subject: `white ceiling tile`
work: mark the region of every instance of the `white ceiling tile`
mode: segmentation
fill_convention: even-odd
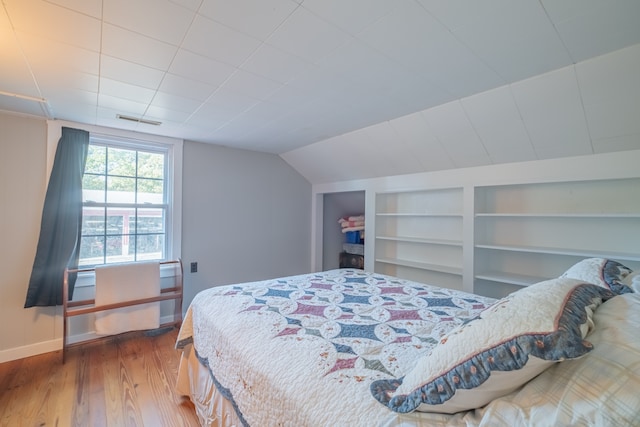
[[[496,158],[500,157],[502,153],[509,153],[522,152],[527,159],[535,155],[532,145],[512,94],[508,85],[460,100],[468,118],[482,141],[484,146],[491,157]]]
[[[92,17],[100,19],[102,16],[102,12],[103,0],[46,0],[51,3],[56,4],[65,8],[74,10],[82,14],[88,15]]]
[[[103,24],[102,45],[102,53],[111,56],[149,67],[164,71],[168,69],[177,51],[177,47],[170,44],[105,23]]]
[[[470,123],[460,102],[454,101],[421,112],[422,114],[442,145],[456,165],[460,165],[456,159],[467,158],[473,159],[486,157],[487,153],[479,137]]]
[[[117,58],[111,57],[106,55],[102,55],[100,61],[100,76],[134,85],[152,89],[157,89],[164,76],[165,72],[156,69],[137,64]]]
[[[201,101],[205,101],[215,90],[216,86],[181,76],[175,74],[167,73],[164,76],[158,90],[162,92]]]
[[[423,168],[429,170],[436,170],[453,167],[454,166],[449,155],[425,120],[423,115],[418,112],[389,121],[389,123],[393,128],[399,137],[404,140],[410,153],[419,160]]]
[[[543,0],[543,4],[564,42],[572,57],[573,61],[577,62],[640,42],[640,26],[637,19],[640,15],[640,2],[633,0],[620,0],[612,1],[590,0],[553,1]]]
[[[590,133],[594,140],[615,137],[640,133],[640,44],[619,51],[578,64],[576,68],[579,83]]]
[[[317,67],[301,58],[268,45],[264,44],[239,68],[281,83],[287,83],[293,78]]]
[[[385,0],[352,0],[347,3],[341,0],[306,0],[302,5],[303,7],[327,21],[330,22],[345,32],[354,35],[362,31],[388,13],[392,8],[396,6],[396,3]]]
[[[182,46],[183,48],[199,54],[211,59],[219,61],[235,66],[241,65],[262,43],[260,40],[246,35],[210,19],[198,15],[189,30]]]
[[[71,45],[44,38],[23,33],[17,33],[20,43],[29,64],[38,78],[50,73],[57,74],[61,74],[68,71],[76,71],[98,75],[100,58],[99,53]]]
[[[536,152],[540,157],[543,151],[547,153],[554,152],[551,148],[560,146],[575,147],[580,147],[579,151],[591,149],[591,145],[580,94],[578,88],[574,67],[566,67],[561,69],[517,83],[511,85],[512,92]],[[557,148],[555,152],[562,153],[563,149]]]
[[[271,36],[268,41],[268,44],[289,53],[313,63],[317,62],[329,54],[339,46],[349,40],[350,36],[332,25],[324,21],[303,8],[298,8]]]
[[[167,0],[138,0],[134,1],[124,0],[104,0],[104,21],[109,23],[161,41],[178,46],[182,41],[194,17],[194,12]]]
[[[506,83],[494,70],[492,70],[467,47],[455,38],[449,30],[436,20],[426,11],[416,3],[405,2],[357,36],[362,40],[413,72],[420,73],[422,80],[431,82],[457,97],[479,92]]]
[[[100,108],[112,110],[116,111],[120,114],[133,115],[137,117],[142,116],[145,112],[148,104],[136,102],[131,100],[118,97],[102,93],[98,93],[98,107]]]
[[[38,90],[36,83],[31,75],[29,67],[23,58],[23,53],[18,44],[13,33],[0,26],[0,62],[2,65],[0,68],[0,90],[31,96],[41,96]]]
[[[259,101],[258,99],[254,98],[222,88],[214,93],[204,104],[202,108],[206,108],[217,117],[222,117],[226,119],[230,119],[256,105]]]
[[[152,99],[155,94],[155,90],[150,89],[102,77],[101,76],[100,81],[99,93],[111,96],[113,97],[125,99],[137,102],[145,105],[151,102]]]
[[[616,152],[619,151],[636,150],[640,149],[640,134],[636,133],[637,134],[622,135],[609,138],[597,139],[593,141],[594,151],[596,153]]]
[[[199,9],[202,4],[202,0],[169,0],[170,2],[195,12]]]
[[[27,33],[71,45],[98,52],[100,48],[101,26],[100,20],[48,2],[36,0],[5,0],[3,3],[11,17],[11,22],[15,30]]]
[[[147,109],[144,118],[162,122],[169,121],[176,123],[181,123],[185,121],[189,118],[191,113],[187,112],[179,111],[178,110],[160,107],[156,105],[150,105]]]
[[[155,94],[150,106],[155,106],[188,113],[192,113],[202,105],[202,102],[197,100],[176,95],[165,92],[158,91]]]
[[[454,36],[461,41],[500,75],[508,81],[519,80],[554,69],[571,64],[571,59],[540,4],[535,2],[517,2],[505,1],[501,6],[501,13],[483,15],[461,27],[455,30]],[[505,13],[510,19],[504,18]]]
[[[553,146],[547,146],[536,148],[537,159],[549,159],[593,154],[592,148],[578,143],[566,143]]]
[[[230,27],[259,39],[264,39],[276,29],[286,18],[299,5],[293,1],[289,0],[272,0],[268,1],[260,0],[235,0],[232,2],[221,0],[208,0],[203,2],[199,10],[199,13],[211,19]]]
[[[236,70],[236,72],[224,83],[223,88],[238,93],[262,100],[266,99],[283,86],[283,84],[267,78],[241,70]]]
[[[222,63],[188,51],[180,48],[169,70],[172,73],[190,79],[196,80],[217,87],[225,81],[235,72],[235,68],[227,64]]]
[[[489,15],[500,15],[494,12],[501,9],[510,0],[485,0],[481,2],[470,0],[417,0],[429,13],[450,30],[454,31],[460,28],[471,24],[479,19],[483,19]]]

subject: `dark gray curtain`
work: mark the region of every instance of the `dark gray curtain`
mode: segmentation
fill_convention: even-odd
[[[78,262],[82,220],[82,181],[89,145],[89,132],[77,129],[63,127],[61,139],[58,144],[44,203],[39,240],[26,298],[25,307],[62,305],[62,285],[65,268],[77,268]],[[70,276],[69,287],[70,296],[72,295],[75,283],[76,275]]]

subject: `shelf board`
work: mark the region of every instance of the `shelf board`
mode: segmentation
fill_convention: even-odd
[[[400,242],[437,245],[455,246],[462,247],[462,241],[439,239],[433,239],[413,237],[403,236],[376,236],[375,239],[378,240],[382,240]]]
[[[464,216],[460,213],[435,213],[413,212],[401,212],[403,213],[397,212],[379,212],[375,216],[382,217],[446,217],[461,218]]]
[[[387,258],[376,258],[376,262],[408,267],[418,269],[434,271],[455,275],[462,275],[462,268],[443,265],[412,261],[399,259]]]
[[[566,218],[571,219],[590,218],[603,219],[601,218],[624,219],[636,219],[640,218],[640,213],[476,213],[475,218],[489,218],[493,217],[498,218]]]
[[[640,261],[640,255],[636,254],[608,251],[602,251],[562,248],[537,247],[529,246],[501,245],[496,245],[476,244],[474,248],[484,249],[488,249],[504,251],[518,252],[535,253],[557,255],[563,255],[587,257],[591,257],[608,258],[616,260],[636,261]]]
[[[537,283],[541,281],[548,280],[549,278],[533,276],[495,271],[491,271],[480,274],[475,274],[475,279],[479,279],[486,280],[494,282],[506,283],[515,285],[520,286],[528,286]]]

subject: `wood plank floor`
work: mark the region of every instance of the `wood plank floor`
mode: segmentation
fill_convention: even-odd
[[[136,332],[106,338],[90,343],[68,347],[66,364],[62,364],[62,353],[58,351],[0,364],[0,426],[146,426],[151,427],[174,426],[199,426],[193,406],[188,398],[176,395],[175,388],[180,353],[174,347],[177,334],[177,328],[155,336]]]

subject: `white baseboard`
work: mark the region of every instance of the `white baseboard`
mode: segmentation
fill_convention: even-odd
[[[60,338],[51,340],[5,350],[0,351],[0,363],[11,361],[58,350],[62,349],[62,338]]]
[[[36,343],[24,346],[4,350],[0,350],[0,363],[16,360],[62,349],[62,338],[57,338],[55,339]],[[74,344],[99,338],[104,337],[104,335],[98,335],[93,331],[69,336],[68,341],[69,344]],[[168,323],[173,321],[173,315],[161,317],[160,324]]]

